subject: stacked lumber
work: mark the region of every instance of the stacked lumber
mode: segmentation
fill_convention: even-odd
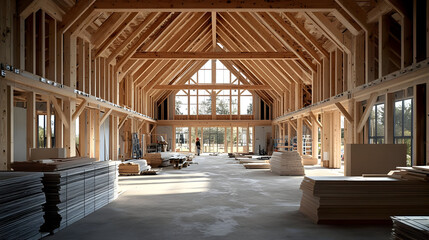
[[[160,167],[163,162],[163,160],[161,156],[161,153],[147,153],[144,157],[147,162],[147,164],[154,168]]]
[[[287,152],[273,152],[273,154],[270,160],[271,168],[272,172],[281,176],[301,176],[305,174],[304,172],[304,168],[302,163],[302,159],[298,152],[294,151],[289,151]]]
[[[119,164],[119,174],[122,175],[138,175],[145,171],[147,171],[151,169],[151,166],[148,166],[147,161],[142,159],[136,159],[134,160],[129,160]]]
[[[389,174],[390,176],[398,179],[409,180],[425,181],[429,181],[429,166],[414,166],[412,167],[397,167],[397,170],[391,171]]]
[[[69,158],[45,159],[39,159],[30,161],[22,162],[12,162],[11,167],[14,171],[37,172],[50,172],[57,171],[79,167],[84,165],[88,165],[96,161],[96,158],[78,157],[73,157]]]
[[[396,239],[400,240],[404,239],[429,239],[429,216],[392,216],[393,225],[392,234],[392,239]]]
[[[301,200],[300,211],[317,223],[343,221],[347,220],[352,221],[389,221],[390,216],[399,215],[429,215],[429,182],[402,180],[389,177],[355,177],[331,176],[329,177],[305,177],[301,184],[303,195]]]
[[[54,172],[45,172],[43,178],[43,183],[46,200],[44,207],[45,214],[44,217],[45,221],[41,229],[42,232],[54,232],[62,229],[106,205],[110,202],[117,198],[118,192],[118,182],[117,178],[118,172],[118,164],[115,162],[106,161],[95,163],[87,166],[83,166],[71,169]]]
[[[270,169],[270,163],[262,162],[260,163],[244,163],[243,166],[247,169]]]
[[[41,181],[43,174],[39,173],[13,172],[0,172],[0,239],[39,239],[43,236],[39,233],[40,227],[43,223],[43,210],[42,206],[45,202],[45,197],[43,191],[42,192],[43,185]]]
[[[263,160],[253,159],[249,159],[245,158],[247,159],[240,159],[239,162],[240,164],[253,163],[268,163],[269,165],[270,161],[268,160]]]

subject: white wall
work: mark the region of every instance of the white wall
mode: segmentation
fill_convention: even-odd
[[[269,132],[272,139],[272,129],[271,125],[266,125],[268,126],[255,126],[255,146],[254,153],[257,154],[259,153],[259,144],[261,147],[261,149],[263,149],[268,152],[267,147],[267,135]]]
[[[26,112],[27,112],[25,108],[15,107],[14,108],[14,121],[13,119],[14,127],[14,161],[18,162],[19,161],[26,161],[27,157],[27,150],[26,152],[27,147],[26,142],[27,144],[26,137]]]

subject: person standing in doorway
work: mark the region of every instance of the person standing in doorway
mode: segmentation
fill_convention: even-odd
[[[200,149],[201,145],[199,139],[200,138],[196,138],[196,142],[197,154],[199,157],[200,153]]]

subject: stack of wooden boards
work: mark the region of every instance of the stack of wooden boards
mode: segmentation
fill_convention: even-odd
[[[68,158],[46,159],[39,159],[30,161],[20,162],[15,162],[11,164],[11,168],[15,171],[38,172],[47,172],[58,171],[90,164],[97,160],[95,158],[79,157],[71,157],[73,158]]]
[[[294,151],[289,151],[285,152],[273,152],[273,156],[272,154],[270,161],[271,169],[272,172],[281,176],[302,176],[306,173],[304,173],[304,168],[302,163],[302,159],[298,152]]]
[[[110,202],[117,198],[118,192],[118,162],[104,161],[106,162],[97,162],[90,165],[54,172],[45,172],[42,180],[46,197],[46,203],[44,206],[45,216],[44,214],[45,222],[40,230],[44,232],[54,232],[62,229],[106,205]]]
[[[300,211],[312,219],[315,223],[346,221],[389,221],[390,216],[399,215],[429,215],[429,183],[425,181],[405,180],[397,179],[390,177],[354,177],[333,176],[329,177],[305,177],[301,184],[301,189],[303,193],[300,207]]]
[[[131,159],[133,160],[128,160],[119,164],[119,174],[122,175],[139,175],[143,172],[145,171],[149,171],[151,168],[151,166],[148,166],[147,161],[143,159]]]
[[[270,161],[268,160],[248,160],[247,162],[246,160],[244,164],[243,162],[243,166],[247,169],[270,169]],[[241,161],[240,162],[241,164]]]
[[[163,163],[163,159],[161,157],[161,153],[148,153],[146,154],[145,154],[144,158],[147,162],[147,164],[154,168],[158,168]]]
[[[388,174],[392,177],[399,179],[408,180],[429,181],[429,166],[415,166],[411,167],[397,167],[397,170],[392,171]]]
[[[392,218],[393,224],[392,235],[392,239],[399,239],[403,240],[414,239],[429,239],[429,216],[396,216]]]
[[[43,223],[43,211],[42,206],[45,202],[45,197],[42,190],[43,186],[41,181],[43,174],[39,173],[13,172],[0,172],[0,239],[39,239],[43,236],[39,233],[40,227]]]

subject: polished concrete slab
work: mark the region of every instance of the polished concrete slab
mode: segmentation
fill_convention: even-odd
[[[164,168],[160,175],[120,177],[120,187],[123,192],[118,199],[103,208],[46,239],[168,239],[235,239],[239,240],[266,239],[378,239],[390,239],[391,225],[316,225],[298,211],[301,194],[299,187],[303,177],[294,177],[276,176],[267,169],[247,169],[226,156],[205,156],[196,158],[190,167],[179,170]],[[306,167],[306,175],[339,175],[339,171],[313,167]]]

